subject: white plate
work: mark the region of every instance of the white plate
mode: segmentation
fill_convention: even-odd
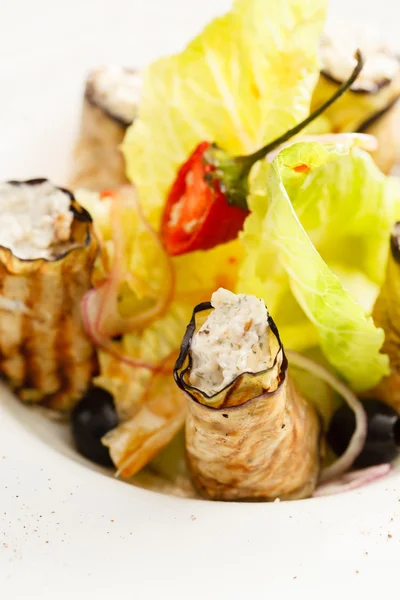
[[[282,598],[288,594],[307,594],[308,598],[336,598],[341,591],[343,598],[371,598],[388,590],[396,598],[400,555],[400,476],[396,474],[364,489],[335,497],[280,504],[228,504],[180,499],[146,491],[105,476],[75,454],[65,429],[18,403],[6,389],[0,388],[0,596],[8,600],[39,597],[43,600],[72,597],[103,598],[112,594],[113,598],[235,599]],[[15,0],[3,8],[0,23],[0,177],[8,179],[47,175],[61,184],[66,180],[68,157],[77,126],[84,71],[101,62],[144,63],[161,54],[179,49],[210,17],[230,6],[229,0],[178,1],[152,0],[119,0],[58,3],[47,0]],[[380,22],[387,32],[395,33],[400,19],[399,5],[388,1],[377,4],[369,0],[333,0],[335,12]]]

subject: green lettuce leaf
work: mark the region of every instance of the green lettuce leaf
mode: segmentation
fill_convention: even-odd
[[[397,210],[390,182],[377,168],[369,155],[359,149],[340,146],[325,146],[315,143],[298,143],[282,151],[271,165],[262,162],[252,170],[249,203],[252,212],[246,221],[242,239],[246,252],[237,289],[254,293],[263,297],[280,330],[285,344],[290,348],[303,350],[319,344],[328,361],[356,391],[371,389],[388,371],[388,358],[380,352],[384,337],[383,331],[375,327],[369,314],[383,275],[388,249],[388,234]]]
[[[126,162],[128,176],[136,185],[146,215],[156,226],[168,191],[176,175],[177,170],[201,140],[213,141],[232,154],[249,153],[281,134],[308,114],[312,92],[317,79],[318,67],[316,56],[318,41],[325,19],[327,0],[235,0],[232,11],[212,21],[199,36],[194,39],[182,53],[159,60],[150,66],[145,73],[141,104],[138,117],[128,131],[122,147]]]

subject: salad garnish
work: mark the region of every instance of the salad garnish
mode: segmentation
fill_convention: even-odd
[[[354,415],[354,430],[344,450],[334,463],[324,468],[321,473],[319,480],[322,482],[332,480],[340,476],[351,467],[363,449],[367,434],[367,418],[363,406],[354,393],[337,378],[324,367],[312,360],[293,351],[287,351],[288,359],[292,365],[306,370],[325,382],[338,393],[345,401],[348,407]]]
[[[322,32],[327,8],[327,0],[286,0],[282,2],[266,2],[262,0],[234,0],[232,8],[228,13],[213,20],[181,53],[157,60],[145,70],[141,102],[136,120],[128,130],[122,148],[126,161],[128,177],[135,183],[146,216],[154,227],[158,229],[168,193],[176,177],[179,168],[202,141],[207,140],[215,143],[231,156],[248,155],[277,138],[303,120],[309,113],[312,92],[318,77],[319,68],[317,54],[319,37]]]
[[[250,155],[232,157],[215,143],[201,142],[195,149],[187,161],[182,165],[167,197],[161,224],[161,235],[166,249],[170,255],[177,255],[198,250],[205,250],[236,238],[249,212],[246,198],[248,194],[248,179],[252,166],[302,131],[348,90],[357,78],[365,63],[358,50],[356,56],[357,63],[350,77],[335,91],[331,97],[301,122],[277,138]]]
[[[303,352],[317,345],[339,375],[357,392],[369,390],[389,371],[388,357],[381,353],[385,333],[374,324],[371,315],[373,303],[384,275],[381,265],[386,262],[388,251],[387,234],[398,206],[390,182],[375,166],[370,156],[358,148],[307,143],[298,143],[283,150],[271,164],[260,162],[252,173],[248,201],[251,212],[245,223],[241,240],[246,252],[238,282],[238,289],[263,297],[280,326],[281,337],[288,348]],[[303,169],[295,170],[300,163]]]
[[[109,202],[112,237],[112,253],[110,269],[105,279],[88,292],[83,300],[83,310],[85,317],[85,326],[95,345],[104,347],[109,339],[136,329],[144,327],[164,314],[172,300],[174,289],[174,272],[169,257],[165,252],[156,233],[145,219],[133,187],[124,185],[116,190],[106,190],[101,197],[102,202]],[[153,244],[158,260],[162,264],[163,284],[154,294],[154,301],[151,305],[131,316],[123,317],[118,302],[122,285],[126,282],[129,269],[126,263],[127,259],[128,243],[126,238],[129,233],[126,225],[136,225],[144,229],[149,241]],[[137,278],[133,272],[131,278]]]

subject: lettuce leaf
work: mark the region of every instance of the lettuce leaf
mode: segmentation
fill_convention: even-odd
[[[227,151],[236,154],[249,153],[285,131],[308,114],[312,92],[317,79],[318,69],[316,54],[319,36],[324,23],[327,0],[235,0],[232,11],[214,20],[179,54],[159,60],[150,66],[145,73],[141,104],[138,117],[128,131],[122,147],[127,166],[127,175],[139,189],[139,197],[147,217],[153,225],[157,225],[167,192],[173,182],[178,168],[201,140],[214,141]]]
[[[380,352],[384,337],[383,331],[375,327],[369,314],[378,286],[382,280],[388,249],[388,233],[395,217],[397,207],[389,180],[377,169],[369,155],[359,149],[300,142],[282,151],[270,166],[264,162],[254,168],[251,175],[251,192],[248,201],[252,212],[246,221],[242,239],[246,254],[241,269],[237,290],[256,293],[263,297],[280,330],[285,344],[291,348],[304,350],[318,343],[329,362],[356,391],[371,389],[388,371],[388,358]],[[359,302],[350,292],[357,293]]]

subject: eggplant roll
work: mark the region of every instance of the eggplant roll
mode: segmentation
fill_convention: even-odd
[[[349,91],[330,107],[325,113],[335,133],[344,132],[360,132],[371,133],[377,137],[381,148],[375,155],[376,162],[386,172],[390,170],[397,157],[399,143],[393,134],[389,135],[398,118],[398,111],[394,107],[400,95],[400,61],[395,51],[379,38],[375,31],[345,26],[338,28],[332,28],[326,31],[321,38],[320,49],[321,74],[312,99],[312,110],[327,99],[348,77],[355,65],[354,53],[358,47],[366,58],[365,66]]]
[[[75,200],[69,191],[56,187],[45,179],[16,181],[0,184],[0,217],[2,225],[0,232],[0,370],[23,401],[38,403],[57,409],[69,409],[85,392],[96,369],[96,360],[94,350],[83,329],[80,312],[80,301],[91,285],[91,274],[99,243],[94,236],[91,217]]]
[[[391,247],[387,264],[385,280],[373,310],[373,317],[375,324],[383,329],[385,333],[385,340],[381,351],[389,356],[390,364],[390,375],[384,378],[373,392],[374,396],[387,403],[400,413],[400,221],[393,228],[390,245]]]
[[[98,191],[119,186],[127,182],[123,157],[119,147],[123,140],[127,128],[133,121],[137,112],[141,89],[141,75],[137,71],[120,67],[104,67],[90,73],[86,83],[83,105],[79,138],[74,155],[73,171],[70,184],[73,189],[82,188]]]
[[[264,500],[305,498],[311,495],[317,483],[320,464],[320,424],[316,412],[297,391],[288,376],[288,365],[278,331],[263,302],[252,296],[234,294],[222,288],[213,294],[212,301],[198,305],[188,326],[174,370],[175,383],[186,393],[189,408],[186,423],[186,449],[188,466],[194,485],[202,496],[217,500]]]
[[[400,138],[399,134],[400,128],[400,100],[396,99],[392,105],[372,117],[366,122],[360,126],[359,131],[362,133],[367,133],[376,137],[378,141],[378,146],[377,150],[371,153],[376,163],[383,173],[389,174],[395,165],[399,163],[400,159]]]

